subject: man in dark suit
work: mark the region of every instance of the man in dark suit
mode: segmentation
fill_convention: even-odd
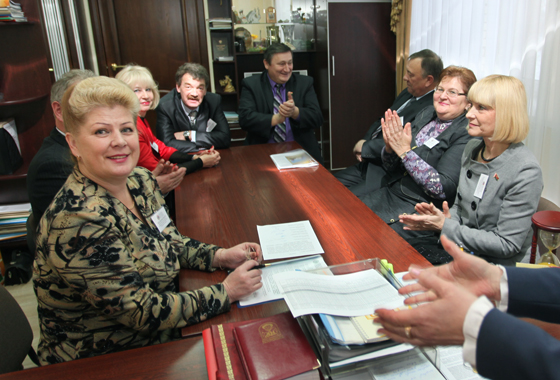
[[[27,175],[27,184],[28,194],[32,208],[34,222],[38,223],[42,215],[65,182],[74,167],[69,147],[65,137],[66,133],[62,117],[61,101],[64,93],[69,87],[84,79],[96,76],[93,72],[86,70],[71,70],[60,77],[53,85],[51,89],[51,104],[55,120],[55,127],[49,135],[45,138],[41,147],[30,163]],[[163,172],[161,164],[153,171],[161,190],[164,194],[172,190],[180,183],[185,173],[184,169],[174,170],[168,167]]]
[[[264,65],[266,70],[260,75],[254,75],[243,80],[240,102],[238,113],[241,128],[247,131],[246,145],[280,142],[287,141],[296,141],[319,162],[323,164],[323,158],[314,131],[322,125],[323,121],[322,113],[313,86],[313,78],[292,73],[293,67],[293,53],[287,45],[275,43],[271,45],[264,53]]]
[[[157,108],[157,117],[156,132],[158,139],[162,140],[165,144],[185,153],[198,151],[202,149],[208,149],[212,147],[219,149],[229,148],[231,142],[229,125],[222,109],[220,95],[212,93],[207,93],[207,86],[209,82],[209,75],[206,69],[198,63],[184,63],[177,71],[175,75],[176,83],[176,88],[162,98]]]
[[[64,93],[68,87],[84,79],[96,76],[93,72],[88,70],[71,70],[63,75],[53,85],[51,89],[51,104],[55,120],[55,127],[51,132],[49,136],[45,138],[39,151],[33,158],[30,164],[27,175],[27,186],[34,219],[37,223],[46,209],[62,186],[73,169],[74,163],[71,158],[71,154],[65,137],[66,133],[62,119],[61,101]]]
[[[406,73],[403,79],[407,82],[407,88],[399,94],[389,109],[397,111],[399,116],[403,119],[402,125],[413,121],[418,113],[426,107],[433,104],[433,91],[439,80],[439,76],[443,68],[443,63],[440,57],[429,49],[424,49],[411,55],[408,60]],[[356,143],[353,151],[359,162],[355,165],[338,172],[334,175],[357,196],[364,196],[372,190],[379,187],[378,182],[385,174],[382,166],[381,153],[385,144],[381,130],[381,117],[370,126],[364,138]]]

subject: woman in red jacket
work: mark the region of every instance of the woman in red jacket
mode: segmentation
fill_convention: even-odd
[[[188,174],[197,170],[203,167],[211,167],[217,165],[220,159],[220,154],[213,149],[201,152],[195,155],[186,154],[166,145],[155,137],[152,132],[147,120],[145,118],[147,111],[156,108],[160,99],[158,88],[150,72],[147,68],[136,65],[128,65],[116,75],[116,78],[128,85],[136,94],[140,102],[141,107],[137,120],[137,125],[140,147],[140,156],[137,164],[148,169],[153,170],[161,159],[175,163],[181,167],[185,167]]]

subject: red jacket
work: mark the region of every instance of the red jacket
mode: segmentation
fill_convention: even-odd
[[[140,154],[139,160],[137,165],[144,167],[151,171],[154,170],[161,157],[167,161],[176,150],[175,148],[169,147],[155,137],[152,132],[147,120],[143,120],[139,116],[137,119],[137,126],[139,138]]]

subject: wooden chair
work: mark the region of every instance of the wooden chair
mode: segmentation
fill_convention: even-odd
[[[37,366],[40,366],[38,358],[32,346],[33,334],[31,327],[27,318],[19,305],[5,287],[0,285],[0,374],[19,370],[23,369],[22,363],[28,355]]]

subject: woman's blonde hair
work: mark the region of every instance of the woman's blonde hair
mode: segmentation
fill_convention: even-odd
[[[154,96],[152,104],[150,110],[155,109],[159,103],[160,97],[158,86],[148,68],[133,64],[129,64],[119,72],[115,77],[115,78],[120,80],[127,84],[132,90],[134,85],[142,85],[147,88],[151,89]]]
[[[140,104],[136,95],[127,85],[117,79],[101,76],[85,79],[71,86],[64,94],[62,101],[62,113],[65,129],[72,134],[79,134],[80,130],[90,112],[99,107],[109,107],[122,106],[129,111],[133,119],[134,125],[136,125],[137,117],[140,108]]]
[[[471,88],[468,94],[468,98],[471,103],[476,103],[495,110],[495,127],[492,141],[500,142],[515,143],[521,142],[527,137],[529,130],[529,119],[527,111],[527,101],[525,89],[523,83],[518,79],[514,77],[501,75],[490,75],[476,82]]]

